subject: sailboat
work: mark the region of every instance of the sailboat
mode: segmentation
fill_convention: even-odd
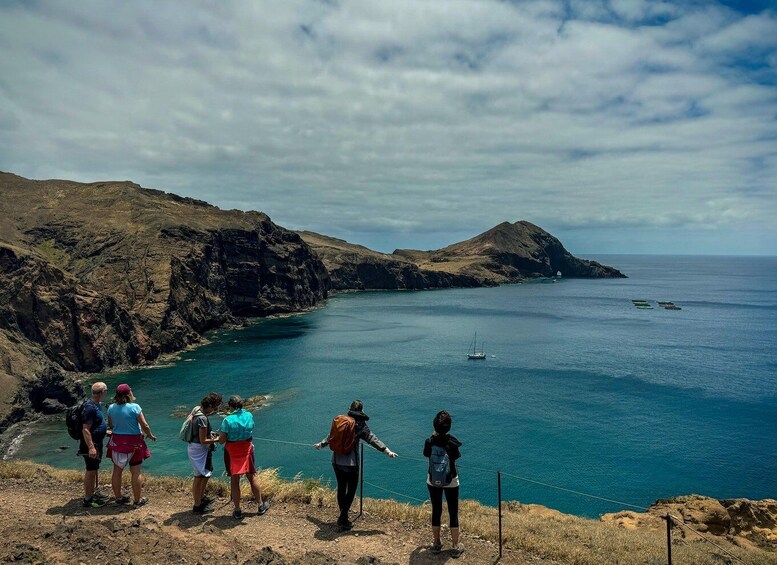
[[[486,356],[483,347],[483,343],[481,343],[481,349],[479,352],[477,349],[477,333],[476,331],[472,343],[472,350],[467,352],[468,359],[473,360],[485,360]]]

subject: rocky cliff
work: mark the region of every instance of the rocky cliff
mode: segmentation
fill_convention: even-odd
[[[409,259],[422,269],[478,278],[501,284],[523,281],[530,278],[551,277],[560,271],[564,277],[597,278],[622,278],[626,276],[616,269],[590,260],[578,259],[568,252],[557,238],[535,225],[525,221],[512,223],[504,222],[487,231],[468,240],[434,251],[396,250],[393,255]]]
[[[330,284],[324,265],[296,233],[283,229],[259,212],[224,211],[201,202],[122,182],[84,184],[67,181],[34,181],[0,172],[0,382],[3,387],[0,409],[0,429],[21,417],[25,409],[71,402],[75,391],[66,373],[102,371],[113,366],[147,364],[162,353],[175,351],[200,340],[202,332],[245,317],[297,311],[312,306],[326,298]]]
[[[307,231],[299,232],[303,239],[321,258],[331,278],[333,290],[370,290],[381,289],[390,290],[403,289],[412,290],[436,288],[492,286],[496,284],[488,279],[464,274],[449,273],[444,271],[420,268],[412,259],[399,255],[383,254],[349,242]]]
[[[338,290],[353,289],[412,289],[491,286],[524,281],[531,278],[552,277],[559,271],[566,277],[605,278],[625,277],[619,270],[591,261],[578,259],[566,250],[557,238],[529,222],[522,221],[512,224],[505,222],[471,239],[434,251],[396,250],[391,254],[380,253],[346,241],[306,231],[298,232],[322,259],[331,277],[333,288]]]
[[[312,232],[296,233],[277,226],[263,212],[224,211],[204,202],[144,188],[130,182],[79,183],[61,180],[34,181],[0,171],[0,407],[0,432],[30,409],[52,411],[72,402],[79,391],[67,375],[149,363],[163,353],[174,352],[199,341],[203,332],[244,318],[303,310],[326,298],[329,290],[408,289],[490,286],[561,273],[574,277],[623,277],[616,269],[573,257],[556,238],[529,222],[504,223],[469,240],[435,251],[398,250],[389,255]]]

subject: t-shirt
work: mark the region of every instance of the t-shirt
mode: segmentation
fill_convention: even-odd
[[[88,425],[92,440],[95,447],[99,449],[102,445],[107,429],[107,423],[103,415],[100,405],[89,398],[84,405],[83,410],[83,415],[82,420],[83,424]]]
[[[254,424],[254,420],[251,412],[242,409],[238,409],[223,420],[221,426],[221,432],[226,433],[227,437],[227,441],[235,441],[246,440],[252,438]]]
[[[192,416],[191,431],[191,439],[190,443],[200,443],[200,438],[199,431],[202,427],[206,429],[206,437],[210,437],[211,427],[208,417],[201,413]]]
[[[113,426],[112,430],[114,434],[121,435],[134,435],[141,434],[140,426],[137,419],[142,411],[141,407],[137,403],[128,403],[122,404],[111,404],[108,410],[108,414]]]

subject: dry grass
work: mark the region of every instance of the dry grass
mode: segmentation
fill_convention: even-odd
[[[666,563],[666,539],[664,531],[628,530],[604,524],[600,521],[575,517],[541,507],[510,502],[503,505],[503,538],[506,547],[518,549],[560,562],[578,565],[622,564],[645,565]],[[331,507],[336,506],[336,495],[333,489],[319,481],[298,478],[290,482],[280,478],[276,469],[266,469],[259,473],[263,495],[272,500]],[[0,479],[49,479],[79,487],[82,480],[82,472],[58,470],[48,466],[22,461],[0,462]],[[498,514],[496,508],[484,506],[475,501],[465,500],[460,505],[462,529],[469,534],[496,542],[498,538]],[[709,544],[689,538],[682,539],[679,531],[674,531],[673,556],[675,564],[716,565],[735,562]],[[383,499],[364,499],[364,511],[374,516],[425,526],[430,520],[429,505],[416,506]],[[161,476],[145,475],[144,487],[149,493],[188,494],[191,488],[191,479]],[[777,554],[759,549],[745,550],[717,536],[714,541],[749,565],[777,565]],[[228,480],[216,477],[207,486],[211,495],[229,497]],[[245,480],[241,486],[245,497],[251,496]]]

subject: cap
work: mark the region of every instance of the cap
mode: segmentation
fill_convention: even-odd
[[[116,391],[117,394],[126,394],[131,393],[131,389],[129,385],[125,383],[117,386]]]

